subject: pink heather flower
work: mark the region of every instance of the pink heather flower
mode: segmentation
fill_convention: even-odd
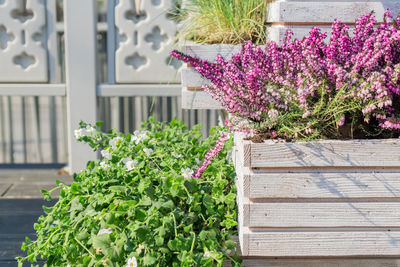
[[[345,115],[342,115],[341,117],[338,125],[341,126],[343,126],[345,122]]]
[[[388,18],[393,18],[389,10],[390,9],[386,9],[385,14]]]
[[[228,133],[222,133],[218,139],[215,146],[206,154],[203,163],[197,169],[195,173],[194,178],[200,178],[203,173],[211,163],[212,159],[215,158],[224,147],[226,141],[229,140],[230,136]]]
[[[315,99],[322,99],[321,92],[328,96],[327,104],[332,102],[339,91],[343,92],[342,98],[352,100],[360,104],[360,110],[366,123],[375,123],[385,129],[400,129],[400,122],[389,118],[400,118],[400,112],[395,107],[400,101],[400,13],[392,23],[387,22],[386,18],[393,18],[388,9],[386,10],[384,23],[379,25],[371,12],[357,20],[355,28],[350,33],[350,28],[339,20],[333,21],[330,40],[326,40],[328,35],[315,26],[302,40],[292,40],[292,31],[288,31],[281,43],[267,42],[264,47],[256,46],[249,42],[243,45],[240,52],[227,59],[218,56],[214,63],[184,54],[178,51],[172,51],[171,55],[194,66],[195,70],[211,81],[213,85],[203,85],[204,90],[220,102],[227,111],[235,116],[255,122],[267,122],[266,129],[272,129],[277,122],[276,115],[287,114],[294,107],[304,111],[302,120],[311,119]],[[345,123],[345,117],[341,116],[339,127]],[[234,126],[229,124],[230,129]]]

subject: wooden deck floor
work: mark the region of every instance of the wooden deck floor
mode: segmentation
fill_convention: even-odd
[[[23,254],[20,249],[22,243],[26,235],[34,239],[34,233],[33,224],[42,213],[42,205],[51,205],[56,201],[48,202],[44,201],[40,192],[41,189],[50,189],[56,186],[55,182],[57,179],[66,183],[72,183],[72,177],[67,175],[60,175],[57,170],[38,170],[26,169],[22,170],[6,169],[0,169],[0,267],[6,267],[17,266],[15,257]],[[53,196],[56,196],[56,192]]]

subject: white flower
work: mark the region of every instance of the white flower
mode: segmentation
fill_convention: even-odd
[[[96,132],[96,130],[92,127],[88,125],[85,130],[86,134],[87,135],[91,136],[92,138]]]
[[[194,171],[189,168],[183,169],[182,167],[181,172],[182,170],[182,176],[187,179],[191,178],[194,172]]]
[[[106,229],[103,229],[101,228],[98,233],[97,235],[106,234],[111,234],[114,230],[110,228]]]
[[[147,133],[144,131],[141,132],[137,130],[134,133],[134,134],[131,138],[132,143],[134,140],[135,142],[136,145],[140,142],[148,138]]]
[[[124,138],[117,136],[119,137],[116,137],[110,140],[109,143],[111,146],[114,151],[116,149],[118,144],[122,142],[124,139]]]
[[[153,153],[153,150],[150,148],[144,148],[143,151],[147,156],[151,156],[149,155]]]
[[[106,170],[111,166],[107,164],[103,161],[101,162],[100,163],[100,167],[105,170]]]
[[[195,158],[195,161],[197,165],[200,165],[201,163],[201,161],[197,158]]]
[[[173,157],[178,158],[179,158],[183,155],[176,153],[178,152],[173,152],[171,153]]]
[[[206,258],[210,258],[211,254],[209,251],[206,251],[204,254],[205,259]]]
[[[136,250],[137,253],[140,254],[141,254],[142,250],[146,247],[144,246],[146,245],[140,244],[138,248]]]
[[[133,160],[129,157],[128,158],[124,158],[120,160],[120,162],[116,165],[121,166],[121,163],[124,165],[129,161]]]
[[[138,161],[136,160],[129,160],[131,161],[127,161],[125,164],[125,168],[128,170],[126,171],[130,171],[134,169],[138,163]]]
[[[152,145],[156,145],[157,141],[154,139],[153,139],[149,141],[149,144]]]
[[[78,139],[84,136],[85,136],[85,129],[80,128],[80,129],[75,130],[74,133],[76,139]]]
[[[112,159],[112,157],[108,149],[104,150],[102,150],[101,153],[102,157],[107,159],[110,160]]]
[[[71,267],[71,265],[69,264],[67,264],[67,267]]]
[[[137,267],[137,261],[135,257],[134,256],[130,258],[129,257],[126,267]]]

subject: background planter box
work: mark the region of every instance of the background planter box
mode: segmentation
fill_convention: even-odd
[[[400,253],[400,140],[374,140],[328,141],[301,143],[277,143],[270,141],[259,143],[243,140],[243,135],[236,133],[235,140],[234,159],[237,175],[239,218],[239,239],[243,256],[270,257],[399,257]]]
[[[187,109],[222,109],[221,104],[207,93],[201,90],[201,86],[205,84],[212,84],[208,80],[202,77],[199,73],[195,71],[193,67],[185,63],[181,71],[182,93],[182,108]],[[190,44],[182,46],[181,51],[186,54],[200,58],[211,62],[215,62],[214,60],[219,54],[225,58],[229,58],[234,54],[240,52],[241,45],[209,44]]]

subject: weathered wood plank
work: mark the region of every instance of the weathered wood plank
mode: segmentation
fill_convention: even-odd
[[[250,165],[245,157],[244,166],[249,167],[264,167],[268,168],[285,167],[386,167],[391,167],[400,168],[400,140],[396,139],[389,139],[385,140],[358,140],[340,141],[332,140],[309,142],[301,142],[291,143],[287,142],[275,143],[272,141],[267,141],[263,143],[252,143],[251,148]]]
[[[183,87],[200,87],[203,85],[212,85],[211,81],[202,77],[193,67],[188,67],[190,68],[183,68],[181,71],[182,88]]]
[[[287,199],[306,198],[333,199],[350,198],[396,198],[400,197],[400,172],[379,172],[379,169],[375,172],[370,170],[367,172],[324,172],[300,172],[292,173],[288,172],[278,173],[253,173],[250,175],[242,172],[243,180],[243,190],[244,196],[252,199],[261,198],[282,198]]]
[[[3,236],[5,235],[0,235],[0,266],[3,266],[1,261],[11,261],[15,259],[15,257],[20,256],[26,256],[26,252],[22,251],[21,248],[22,242],[26,241],[25,240],[25,236],[29,236],[29,238],[34,239],[35,237],[34,235],[22,234],[18,235],[11,235]],[[17,266],[16,262],[13,266]]]
[[[42,199],[0,199],[0,215],[4,214],[8,214],[11,212],[14,214],[29,214],[33,213],[36,214],[36,212],[41,213],[42,213],[43,209],[43,205],[48,206],[52,206],[56,204],[57,200],[58,199],[54,199],[50,201],[46,201]]]
[[[222,107],[220,103],[216,100],[212,98],[209,94],[203,91],[191,91],[184,87],[183,89],[182,87],[182,108],[185,109],[222,109]]]
[[[280,202],[262,203],[246,202],[244,197],[240,203],[242,206],[244,219],[243,226],[261,228],[259,227],[273,228],[271,227],[282,228],[317,227],[354,227],[358,228],[365,227],[378,227],[393,228],[400,227],[400,202],[356,202],[352,201],[346,202],[302,202],[284,203]]]
[[[56,187],[55,183],[14,183],[9,189],[3,196],[3,198],[7,198],[12,199],[12,198],[21,199],[37,198],[39,199],[43,198],[43,193],[42,195],[41,190],[50,190],[55,188]],[[60,192],[60,188],[56,190],[52,191],[51,196],[54,198],[58,197]]]
[[[247,230],[245,234],[248,239],[248,255],[254,256],[275,257],[376,257],[398,257],[400,253],[400,231],[395,230],[387,231],[363,231],[361,230],[347,231],[340,230],[336,231],[329,231],[325,230],[317,231],[252,231]]]
[[[326,32],[327,36],[326,41],[330,39],[331,33],[331,26],[310,25],[308,26],[296,26],[276,25],[272,25],[272,26],[268,28],[268,39],[274,41],[279,42],[285,37],[287,29],[288,30],[292,30],[293,32],[293,39],[298,39],[300,40],[309,33],[313,26],[318,26],[321,30],[321,32]]]
[[[184,46],[183,45],[181,50],[186,54],[191,56],[198,57],[204,60],[210,61],[215,63],[215,58],[219,55],[226,59],[231,57],[232,55],[237,53],[240,52],[241,46],[241,45],[216,44],[188,44]]]
[[[386,0],[383,1],[277,1],[269,4],[268,13],[268,22],[277,22],[281,21],[290,22],[332,22],[336,19],[349,23],[354,23],[356,19],[374,10],[377,19],[380,23],[383,21],[385,10],[388,8],[395,13],[399,11],[400,7],[400,1]]]
[[[11,185],[10,183],[1,183],[0,186],[0,197],[1,197],[7,192]]]
[[[279,259],[245,258],[242,263],[242,266],[247,267],[400,267],[400,259]],[[228,261],[222,266],[227,267],[231,267],[231,263]]]

